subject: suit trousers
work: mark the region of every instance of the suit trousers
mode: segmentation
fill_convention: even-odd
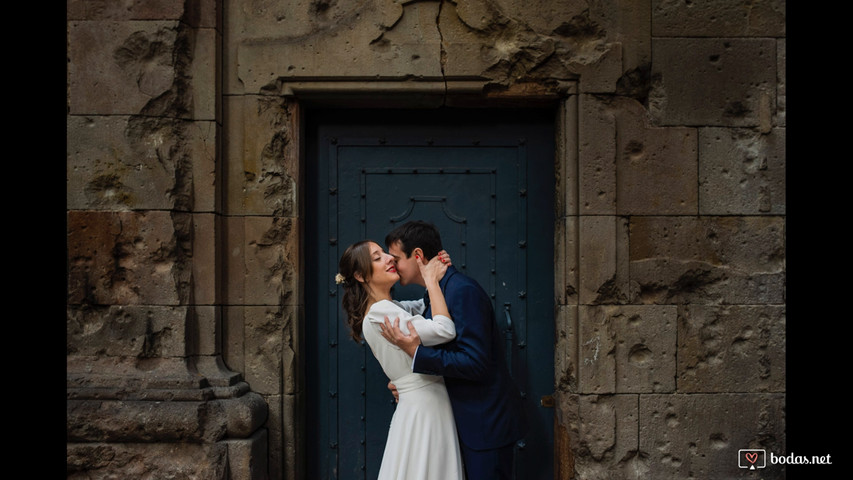
[[[514,443],[505,446],[496,449],[484,450],[474,450],[467,447],[463,444],[460,444],[463,456],[463,460],[466,473],[466,480],[513,480],[514,447]]]

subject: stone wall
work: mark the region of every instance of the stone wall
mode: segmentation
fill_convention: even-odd
[[[556,459],[558,478],[727,478],[739,475],[736,450],[749,447],[785,452],[785,0],[682,2],[663,0],[456,0],[162,0],[125,5],[93,0],[68,0],[67,140],[68,278],[67,353],[68,381],[68,477],[299,478],[305,456],[300,419],[303,316],[303,111],[314,104],[490,107],[534,102],[557,107],[555,313]],[[762,478],[784,478],[783,467],[760,470]]]

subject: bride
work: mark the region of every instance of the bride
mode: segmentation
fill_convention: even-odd
[[[357,343],[363,336],[385,373],[396,387],[399,396],[398,405],[393,415],[379,473],[378,480],[453,480],[465,478],[454,418],[449,399],[442,377],[412,373],[412,358],[381,336],[380,327],[386,318],[400,318],[401,329],[410,320],[417,331],[423,345],[430,346],[448,342],[456,336],[455,326],[450,317],[439,283],[451,261],[444,251],[427,263],[419,259],[418,263],[432,307],[433,319],[425,319],[421,314],[425,309],[423,300],[401,302],[392,300],[390,290],[399,279],[394,258],[373,241],[365,240],[349,246],[341,257],[336,282],[344,286],[343,303],[351,336]]]

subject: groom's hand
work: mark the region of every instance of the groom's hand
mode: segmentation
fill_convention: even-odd
[[[393,326],[388,317],[385,315],[384,324],[380,324],[381,333],[384,338],[401,349],[408,355],[413,358],[418,346],[420,345],[420,339],[415,328],[414,328],[410,320],[407,324],[408,329],[410,333],[409,335],[404,334],[399,327],[399,318],[395,318]]]

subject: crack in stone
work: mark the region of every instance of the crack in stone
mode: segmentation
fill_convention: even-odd
[[[448,90],[447,79],[445,69],[447,58],[447,53],[444,44],[444,38],[441,29],[441,24],[440,19],[445,0],[441,0],[439,3],[438,10],[436,17],[436,25],[439,36],[440,56],[440,67],[442,80],[444,84],[444,96],[442,102],[442,106],[446,106]]]

